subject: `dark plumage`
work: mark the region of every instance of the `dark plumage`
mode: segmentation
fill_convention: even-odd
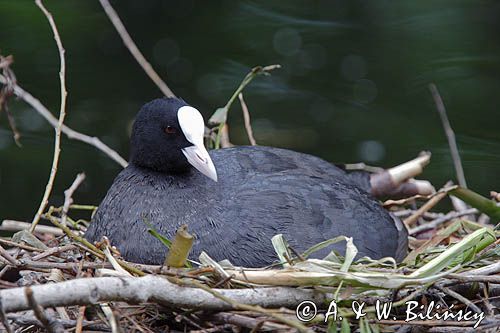
[[[250,267],[265,266],[277,260],[269,238],[281,232],[295,250],[302,251],[315,244],[339,235],[352,236],[360,255],[378,258],[390,256],[400,259],[406,254],[407,234],[400,221],[396,221],[362,188],[369,185],[364,177],[353,178],[340,169],[325,161],[316,157],[287,150],[267,147],[240,147],[210,151],[210,155],[217,170],[218,182],[213,181],[192,167],[180,149],[191,146],[179,124],[177,110],[186,104],[178,99],[159,99],[146,104],[138,114],[133,128],[130,165],[118,175],[98,209],[86,234],[87,240],[96,241],[106,235],[128,261],[156,264],[163,263],[167,250],[161,243],[148,233],[145,221],[167,237],[172,239],[178,226],[185,224],[197,238],[190,256],[195,259],[203,249],[216,260],[229,259],[233,264]],[[330,248],[316,253],[313,257],[324,257]],[[334,248],[343,253],[346,244],[337,244]]]

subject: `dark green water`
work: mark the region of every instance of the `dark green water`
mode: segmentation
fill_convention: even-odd
[[[455,175],[440,121],[427,87],[430,82],[436,83],[445,101],[451,123],[455,130],[469,187],[485,194],[500,187],[497,170],[500,166],[500,41],[500,4],[496,1],[221,1],[129,1],[114,4],[140,49],[174,91],[209,117],[214,109],[224,104],[247,71],[253,66],[278,63],[284,66],[270,77],[259,77],[244,93],[252,115],[256,139],[260,144],[284,147],[314,154],[335,162],[365,162],[381,166],[390,166],[414,157],[421,150],[431,150],[434,158],[423,176],[439,186]],[[87,134],[98,137],[126,157],[128,153],[128,129],[139,106],[161,94],[127,52],[97,1],[74,1],[46,1],[58,24],[67,53],[68,125]],[[53,150],[53,131],[38,114],[21,101],[11,100],[9,104],[22,134],[22,149],[15,145],[4,114],[0,114],[0,218],[30,220],[39,204],[49,173]],[[3,55],[14,54],[14,69],[20,84],[43,102],[56,115],[59,109],[58,54],[48,23],[32,0],[0,1],[0,50]],[[75,196],[77,203],[98,204],[121,167],[93,148],[63,137],[61,162],[51,203],[61,205],[64,191],[78,172],[85,171],[88,179]],[[230,112],[231,140],[237,144],[247,144],[240,108],[237,104]]]

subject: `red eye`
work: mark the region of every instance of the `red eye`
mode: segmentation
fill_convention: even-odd
[[[171,126],[168,126],[164,129],[165,133],[170,134],[175,134],[177,131],[175,127]]]

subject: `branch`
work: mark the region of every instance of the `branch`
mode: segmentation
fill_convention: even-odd
[[[412,227],[418,220],[422,215],[433,207],[440,201],[445,197],[446,197],[452,184],[451,182],[447,182],[442,189],[437,192],[432,198],[423,205],[412,215],[404,220],[404,224],[408,227]]]
[[[121,157],[118,153],[106,145],[98,138],[89,136],[74,130],[63,124],[61,128],[62,132],[67,135],[68,139],[77,140],[86,143],[98,149],[123,167],[127,166],[127,161]],[[15,96],[23,100],[37,111],[41,116],[45,118],[48,123],[55,128],[57,127],[58,121],[46,107],[36,98],[17,84],[13,86]],[[7,83],[7,79],[0,74],[0,83],[5,84]]]
[[[15,267],[16,266],[20,263],[13,257],[0,245],[0,257],[4,259],[11,265]]]
[[[12,327],[11,327],[6,315],[5,311],[3,309],[3,305],[1,297],[0,299],[0,319],[7,333],[14,333],[14,331]]]
[[[99,0],[101,4],[109,19],[110,19],[125,45],[136,60],[150,78],[163,93],[166,97],[175,97],[175,95],[166,84],[154,70],[149,62],[145,58],[136,45],[130,36],[118,15],[111,5],[108,0]]]
[[[9,124],[13,133],[14,140],[19,147],[21,146],[20,139],[21,136],[17,128],[15,120],[9,110],[7,103],[7,99],[11,96],[12,92],[12,87],[16,82],[16,78],[13,72],[9,67],[13,61],[13,57],[10,55],[6,57],[0,56],[0,69],[2,73],[5,77],[7,82],[6,82],[5,86],[0,89],[0,113],[3,109],[5,111]]]
[[[61,215],[61,223],[62,225],[66,225],[66,220],[70,205],[74,202],[72,198],[73,194],[80,185],[84,180],[85,178],[85,174],[83,173],[79,173],[70,187],[64,192],[65,196],[65,199]]]
[[[44,194],[38,210],[32,222],[30,232],[33,233],[47,204],[53,185],[57,171],[60,153],[61,128],[64,122],[66,114],[66,102],[67,94],[65,80],[66,67],[65,60],[65,53],[56,24],[51,14],[43,5],[41,0],[34,1],[44,14],[49,22],[58,48],[60,61],[60,70],[59,74],[60,80],[60,87],[61,101],[59,117],[57,126],[55,129],[55,136],[53,160],[51,170]]]
[[[10,315],[6,318],[19,326],[23,326],[24,327],[33,325],[39,327],[43,328],[43,325],[34,317],[26,315]],[[94,331],[105,332],[109,331],[109,325],[101,324],[100,321],[85,321],[84,322],[82,318],[82,326],[89,330]],[[77,324],[77,320],[65,319],[56,319],[57,322],[61,324],[64,328],[73,329]]]
[[[424,224],[422,224],[413,228],[408,231],[410,235],[413,235],[421,233],[425,231],[431,230],[436,228],[442,224],[451,220],[467,215],[477,214],[479,212],[476,208],[473,208],[458,212],[456,211],[452,211],[447,214],[432,221]]]
[[[242,91],[238,95],[240,102],[244,118],[244,122],[246,131],[250,142],[252,146],[256,146],[257,144],[255,139],[253,135],[253,131],[250,120],[250,114],[247,106],[244,100]]]
[[[129,277],[105,277],[78,279],[48,284],[31,286],[33,296],[37,303],[44,308],[53,307],[79,305],[88,305],[116,301],[121,301],[134,304],[152,302],[168,306],[197,309],[216,310],[220,311],[233,309],[232,305],[206,291],[196,288],[178,286],[159,276],[149,275],[141,278]],[[212,289],[217,293],[236,302],[252,305],[257,305],[268,308],[294,307],[305,299],[319,303],[328,301],[328,295],[309,289],[300,289],[281,287],[270,287],[268,288],[236,289]],[[16,288],[0,290],[0,295],[5,313],[28,310],[32,309],[25,298],[25,288]]]
[[[442,124],[446,134],[452,157],[455,169],[458,182],[460,186],[465,188],[467,187],[463,169],[457,145],[454,132],[450,124],[443,101],[440,95],[436,85],[432,83],[428,86],[433,97],[436,107],[441,118]]]
[[[27,230],[31,227],[31,223],[21,221],[9,220],[3,220],[0,224],[0,231],[13,231],[15,232],[23,230]],[[44,225],[37,225],[34,232],[43,233],[47,233],[52,234],[55,236],[61,236],[65,233],[60,229],[55,227]]]
[[[25,295],[27,299],[29,305],[33,311],[37,319],[41,322],[43,326],[47,331],[51,333],[55,333],[64,332],[63,326],[52,318],[47,315],[44,310],[37,302],[34,297],[31,287],[25,287]]]

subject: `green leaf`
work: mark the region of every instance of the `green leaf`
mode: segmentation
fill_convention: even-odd
[[[426,264],[407,276],[413,278],[421,278],[430,276],[439,272],[450,265],[456,266],[470,260],[471,256],[469,251],[477,252],[482,250],[487,246],[496,241],[496,237],[493,231],[488,228],[482,228],[470,234],[457,243],[452,246],[438,256],[430,261]],[[460,257],[460,261],[456,260]]]
[[[351,333],[351,331],[349,323],[347,319],[345,318],[342,319],[341,328],[341,333]]]
[[[153,226],[144,219],[142,220],[148,227],[148,233],[149,233],[156,238],[162,242],[166,247],[170,249],[172,243],[169,239],[162,235],[157,231],[155,230]]]
[[[359,320],[359,327],[360,333],[372,333],[372,332],[369,325],[367,320],[363,317]]]
[[[344,272],[347,272],[353,261],[358,252],[357,248],[354,244],[352,238],[343,236],[339,236],[334,238],[324,241],[313,246],[308,249],[303,253],[303,257],[306,258],[315,252],[325,248],[329,246],[342,241],[346,241],[346,248],[345,257],[340,270]],[[339,262],[338,258],[333,251],[322,260],[327,260],[335,262]]]
[[[347,242],[347,237],[343,236],[337,236],[337,237],[330,239],[327,240],[314,245],[305,251],[302,255],[305,258],[309,257],[312,254],[329,246],[340,242],[345,241]]]

